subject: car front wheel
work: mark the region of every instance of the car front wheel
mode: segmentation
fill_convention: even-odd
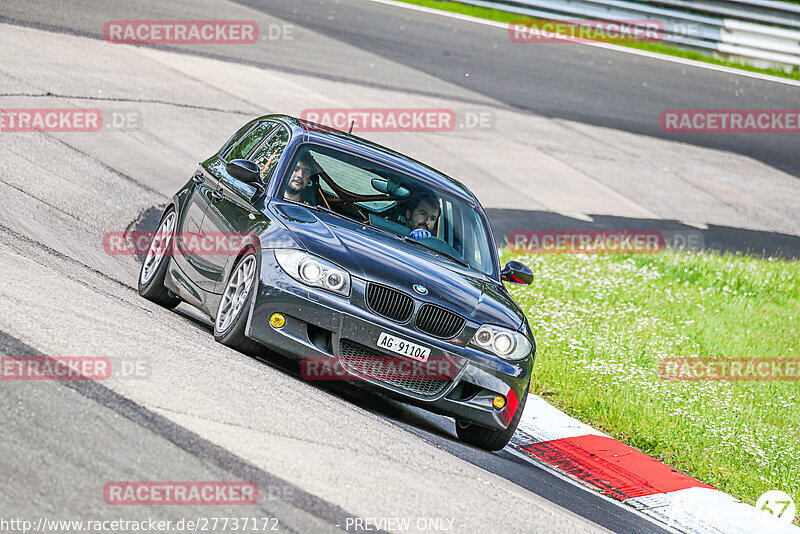
[[[258,284],[259,272],[257,257],[255,252],[251,250],[239,258],[228,279],[216,316],[214,327],[214,336],[217,341],[234,349],[250,354],[256,354],[260,347],[258,343],[246,337],[245,331],[249,307]]]
[[[481,426],[461,420],[456,420],[456,430],[458,438],[464,442],[489,451],[497,451],[503,449],[511,439],[518,426],[528,395],[527,389],[509,426],[504,430],[496,430]]]

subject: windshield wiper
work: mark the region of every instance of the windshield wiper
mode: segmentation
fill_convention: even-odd
[[[407,242],[417,244],[415,245],[421,246],[438,254],[440,254],[446,257],[467,268],[472,269],[472,268],[466,261],[451,254],[440,250],[424,243],[416,240],[410,236],[406,236],[402,239]]]

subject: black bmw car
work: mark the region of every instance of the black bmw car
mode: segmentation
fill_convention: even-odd
[[[304,377],[324,379],[335,374],[455,419],[459,439],[490,451],[503,449],[515,431],[527,397],[536,348],[526,317],[502,283],[530,284],[534,276],[524,264],[510,261],[502,271],[487,218],[477,199],[462,184],[425,165],[364,139],[284,115],[267,115],[245,124],[216,154],[204,161],[166,209],[140,270],[139,291],[143,297],[170,308],[183,301],[199,308],[213,320],[215,340],[254,355],[267,349],[301,359]],[[201,252],[186,236],[199,237],[201,243],[224,244],[223,250]]]

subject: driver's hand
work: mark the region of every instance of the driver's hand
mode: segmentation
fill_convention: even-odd
[[[424,238],[428,238],[432,237],[432,234],[427,230],[423,229],[419,228],[421,229],[416,229],[412,231],[411,230],[410,236],[416,240],[419,240]]]

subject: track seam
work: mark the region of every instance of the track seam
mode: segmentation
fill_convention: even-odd
[[[192,56],[203,57],[228,63],[244,65],[267,69],[286,74],[298,75],[330,81],[355,85],[359,86],[433,98],[443,98],[440,92],[417,90],[361,80],[306,70],[239,58],[235,58],[208,52],[177,48],[159,44],[137,45],[127,44],[117,46],[130,46],[134,48],[141,48],[157,50]],[[58,26],[43,24],[20,20],[5,16],[0,16],[0,24],[4,24],[85,38],[106,42],[103,37],[95,33]],[[521,107],[500,103],[490,97],[485,100],[448,95],[448,99],[472,105],[491,105],[508,110],[533,114]]]
[[[128,399],[95,381],[85,380],[58,381],[59,384],[109,409],[144,429],[168,441],[201,461],[215,466],[247,481],[256,483],[259,487],[280,488],[280,495],[292,497],[282,499],[282,501],[341,529],[347,518],[354,517],[338,506],[328,502],[284,480],[253,465],[236,455],[137,403]],[[45,358],[54,366],[55,360],[27,344],[5,332],[0,331],[0,350],[8,356]]]

